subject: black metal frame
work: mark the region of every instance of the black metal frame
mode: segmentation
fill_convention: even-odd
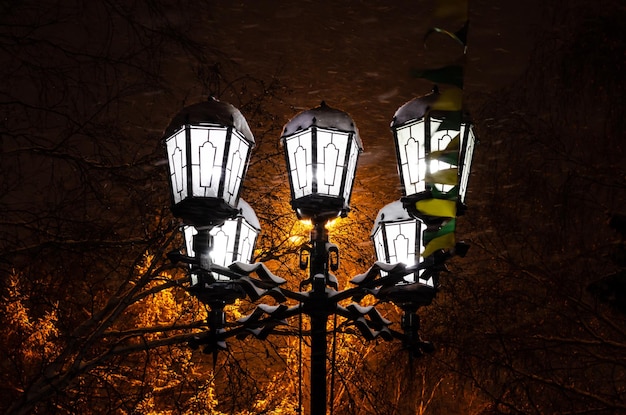
[[[347,167],[353,143],[356,140],[355,133],[311,126],[312,158],[312,174],[313,178],[317,178],[317,169],[318,165],[317,156],[317,134],[318,130],[322,130],[331,132],[337,132],[348,133],[349,146],[344,157],[344,169],[342,173],[339,196],[331,196],[318,193],[317,181],[315,179],[312,184],[312,194],[299,198],[295,198],[293,178],[291,174],[288,174],[291,194],[291,205],[299,219],[317,217],[321,218],[326,217],[346,217],[350,209],[349,206],[350,199],[346,200],[343,196],[345,189],[348,171]],[[285,151],[285,159],[288,173],[292,167],[287,153]],[[285,140],[302,132],[298,131],[297,133],[281,137],[284,146]]]

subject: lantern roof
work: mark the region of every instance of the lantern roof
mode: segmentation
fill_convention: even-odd
[[[218,100],[212,96],[206,101],[194,104],[184,108],[174,117],[164,133],[164,137],[169,137],[186,124],[196,124],[211,123],[234,128],[244,135],[247,141],[254,144],[255,140],[246,120],[239,110],[232,105]]]
[[[381,209],[379,211],[372,230],[371,235],[373,235],[378,227],[379,227],[381,222],[390,222],[403,221],[414,220],[407,212],[404,208],[401,200],[397,200],[386,205]]]
[[[428,112],[439,97],[439,93],[437,89],[432,92],[423,96],[415,98],[401,106],[396,112],[391,123],[391,129],[402,125],[412,120],[422,119]]]
[[[262,229],[261,228],[258,218],[252,208],[247,202],[240,198],[238,204],[238,208],[241,212],[241,214],[248,223],[253,227],[258,230]]]
[[[364,149],[361,141],[357,127],[351,117],[346,113],[340,110],[330,107],[323,101],[318,107],[301,112],[291,119],[283,128],[282,136],[288,136],[297,133],[298,131],[305,130],[313,126],[324,128],[334,129],[342,131],[354,133],[355,140],[360,150]]]

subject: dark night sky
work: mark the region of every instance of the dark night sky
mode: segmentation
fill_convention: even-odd
[[[284,84],[293,90],[288,103],[294,109],[290,114],[288,107],[280,110],[286,121],[298,111],[312,108],[324,100],[330,105],[347,112],[353,117],[364,141],[365,152],[361,158],[357,176],[366,181],[372,176],[387,177],[391,183],[398,181],[389,124],[396,109],[410,99],[429,92],[433,84],[410,76],[410,69],[434,67],[452,62],[462,49],[444,36],[430,36],[426,50],[421,42],[429,27],[441,23],[434,18],[435,2],[431,0],[411,1],[324,2],[316,1],[284,2],[262,1],[223,3],[216,7],[210,21],[205,26],[204,39],[215,44],[238,64],[240,72],[266,79],[277,73]],[[482,92],[493,92],[512,83],[525,67],[538,27],[541,10],[534,2],[493,2],[479,0],[470,2],[470,23],[464,94],[469,111],[479,104]]]
[[[434,18],[435,0],[362,1],[257,1],[209,2],[210,14],[176,9],[177,3],[165,2],[163,8],[186,27],[185,19],[193,15],[193,37],[219,53],[225,62],[234,62],[228,73],[268,80],[275,75],[293,92],[285,96],[281,107],[272,109],[285,122],[299,111],[314,107],[324,100],[331,106],[350,113],[360,131],[365,148],[356,177],[365,185],[380,183],[369,178],[381,178],[399,195],[395,158],[389,125],[396,109],[409,100],[430,91],[432,84],[410,77],[410,69],[431,67],[450,62],[460,55],[460,47],[442,36],[432,36],[425,51],[422,40],[429,27],[441,23]],[[28,4],[10,9],[7,28],[24,35],[30,21],[46,21],[42,16],[54,18],[53,10],[63,18],[37,28],[32,34],[37,41],[15,46],[14,57],[9,49],[2,55],[6,62],[3,70],[14,78],[4,85],[8,96],[14,96],[32,106],[58,105],[56,94],[64,94],[63,109],[72,116],[90,118],[90,112],[109,99],[108,93],[129,78],[139,75],[130,63],[119,62],[104,68],[92,67],[80,57],[83,51],[109,53],[114,57],[134,47],[132,33],[124,32],[124,26],[108,20],[102,4],[96,2],[80,3],[82,9],[71,3],[65,4],[44,4],[34,8]],[[469,112],[478,105],[482,91],[492,92],[514,81],[526,66],[541,9],[529,3],[508,1],[506,7],[483,0],[470,1],[470,19],[465,96]],[[154,147],[142,145],[139,140],[157,140],[172,116],[186,105],[206,99],[206,93],[190,71],[188,57],[182,53],[166,57],[170,67],[163,75],[164,82],[177,94],[178,101],[173,101],[158,89],[130,97],[120,108],[119,123],[134,126],[130,135],[141,134],[136,143],[128,143],[132,154],[153,151]],[[46,184],[51,175],[49,165],[41,165],[38,174],[30,173],[21,178],[25,196],[16,191],[3,195],[14,203],[36,197],[46,201],[57,200],[60,206],[68,203],[50,192],[55,186]],[[80,153],[89,153],[91,144],[77,134],[64,144]],[[64,119],[50,119],[49,134],[64,134]],[[30,122],[35,130],[39,124],[30,114],[22,119],[13,117],[11,122]],[[12,151],[18,144],[3,140],[3,151]],[[80,58],[55,48],[55,42],[65,46]],[[32,73],[20,68],[22,58],[28,63]],[[50,69],[43,77],[38,71],[39,64]],[[135,16],[141,21],[150,14],[145,15]],[[358,182],[354,192],[362,191]],[[214,63],[214,55],[206,58]]]

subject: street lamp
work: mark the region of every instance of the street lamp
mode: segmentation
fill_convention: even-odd
[[[403,194],[404,207],[415,217],[423,217],[416,208],[416,203],[431,198],[450,201],[449,206],[445,208],[445,203],[439,203],[445,215],[454,216],[463,212],[474,148],[476,141],[471,123],[465,118],[460,110],[441,110],[441,95],[436,87],[432,93],[414,99],[401,106],[394,115],[391,127],[394,139]]]
[[[214,353],[226,347],[225,339],[235,335],[240,337],[250,334],[264,340],[278,324],[284,324],[290,317],[305,314],[311,319],[311,415],[326,414],[326,384],[327,324],[329,316],[338,315],[357,328],[366,339],[400,339],[415,357],[434,350],[433,345],[420,339],[418,309],[431,303],[438,289],[438,274],[444,267],[443,263],[452,254],[429,248],[425,243],[441,233],[451,221],[417,213],[411,205],[437,191],[460,204],[459,193],[454,190],[459,184],[439,188],[429,178],[435,171],[434,155],[436,151],[445,151],[454,144],[455,137],[445,138],[439,133],[452,130],[445,117],[430,112],[422,103],[431,101],[432,97],[399,109],[392,124],[398,157],[405,198],[384,207],[379,214],[371,236],[379,260],[364,273],[352,278],[353,287],[340,291],[336,279],[331,272],[338,269],[340,249],[329,241],[326,225],[332,218],[347,216],[359,153],[363,150],[358,130],[349,115],[325,104],[298,114],[286,124],[281,135],[291,188],[291,204],[298,218],[312,220],[311,240],[300,249],[300,269],[310,271],[297,292],[280,287],[286,280],[272,274],[262,263],[248,264],[260,226],[250,206],[238,198],[254,139],[245,120],[235,108],[214,99],[185,108],[174,119],[164,136],[169,166],[173,214],[182,219],[186,253],[171,252],[170,259],[188,264],[189,280],[188,291],[209,306],[208,330],[193,337],[191,347],[203,346],[206,353]],[[265,295],[271,295],[279,305],[259,304],[250,315],[226,326],[225,305],[246,297],[255,302]],[[392,302],[403,310],[400,332],[390,328],[390,323],[373,306],[363,307],[358,304],[368,294],[383,302]],[[473,147],[473,135],[466,133],[462,153],[470,155],[462,163],[461,184],[465,191]],[[440,143],[436,148],[432,136],[437,136]],[[428,137],[430,144],[424,145],[424,137]],[[431,127],[413,127],[421,123]]]

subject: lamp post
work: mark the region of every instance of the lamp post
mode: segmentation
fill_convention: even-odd
[[[414,113],[401,108],[393,119],[392,128],[398,151],[398,158],[405,198],[388,205],[379,212],[372,234],[378,261],[370,269],[352,279],[353,287],[339,291],[337,281],[331,272],[338,269],[340,249],[329,241],[326,225],[330,219],[347,215],[359,155],[363,149],[358,130],[349,115],[325,104],[298,114],[285,125],[281,136],[291,188],[291,205],[299,219],[310,219],[313,224],[309,242],[300,248],[300,269],[309,271],[298,292],[279,287],[286,281],[275,275],[261,263],[248,264],[260,226],[250,206],[238,197],[254,140],[245,119],[234,107],[211,98],[208,102],[190,106],[181,111],[166,130],[164,141],[169,163],[173,214],[182,219],[186,246],[185,254],[173,252],[170,259],[188,264],[189,280],[188,291],[210,307],[206,331],[197,335],[191,345],[213,354],[226,347],[226,338],[251,334],[264,340],[275,327],[291,317],[303,314],[309,316],[311,327],[311,415],[326,414],[327,388],[326,384],[327,324],[330,315],[339,315],[351,322],[368,341],[377,338],[401,340],[414,356],[434,350],[431,344],[420,339],[418,309],[431,303],[438,289],[438,274],[451,254],[445,248],[427,253],[432,231],[441,232],[443,222],[413,212],[410,204],[418,200],[405,189],[421,194],[420,201],[429,190],[428,177],[421,169],[432,146],[415,151],[413,123],[437,119],[424,109],[421,121],[409,119]],[[252,314],[225,328],[225,305],[246,297],[255,302],[265,295],[275,297],[279,306],[259,304]],[[368,294],[382,301],[392,302],[403,310],[400,332],[389,327],[391,323],[373,307],[363,307],[357,303]],[[465,159],[457,161],[468,175],[472,151],[463,151]],[[456,193],[448,189],[448,197]],[[350,298],[354,302],[343,306]]]

